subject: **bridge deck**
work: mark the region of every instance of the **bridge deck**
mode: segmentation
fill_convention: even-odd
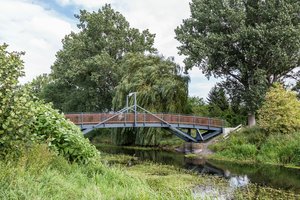
[[[223,121],[219,119],[186,115],[166,114],[155,114],[155,116],[145,113],[137,113],[135,122],[135,113],[124,113],[117,115],[114,113],[78,113],[76,114],[67,114],[64,116],[77,125],[83,125],[90,126],[98,124],[97,128],[116,127],[132,127],[134,124],[139,127],[165,127],[166,123],[171,124],[174,126],[183,128],[208,127],[223,128]]]
[[[165,128],[180,138],[188,142],[199,142],[207,140],[217,135],[222,133],[223,125],[223,121],[219,119],[186,115],[168,114],[154,114],[147,111],[144,113],[137,113],[139,112],[131,113],[127,112],[128,108],[116,113],[85,113],[67,114],[64,116],[77,125],[79,125],[84,134],[94,129],[101,128],[118,128],[141,127]],[[191,129],[196,129],[196,137],[191,137]],[[182,129],[186,129],[189,131],[185,133]],[[205,131],[201,132],[200,130]]]

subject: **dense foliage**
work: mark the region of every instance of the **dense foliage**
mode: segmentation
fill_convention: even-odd
[[[123,74],[123,70],[121,65],[123,56],[130,52],[135,53],[147,53],[156,51],[153,47],[154,35],[145,30],[141,32],[137,29],[131,28],[124,16],[112,9],[110,5],[106,5],[97,11],[91,13],[84,10],[80,10],[80,15],[76,16],[79,21],[78,27],[81,32],[68,34],[63,41],[63,49],[57,52],[56,56],[57,58],[52,67],[51,75],[53,79],[45,89],[45,100],[53,103],[55,107],[65,112],[88,111],[98,111],[111,110],[112,106],[113,91],[118,84]]]
[[[281,84],[276,84],[267,92],[264,103],[261,109],[258,111],[259,115],[259,126],[266,130],[269,133],[289,133],[294,132],[300,129],[300,103],[297,99],[296,94],[290,91],[286,91]]]
[[[124,70],[124,75],[118,86],[116,87],[113,102],[114,107],[117,109],[123,108],[125,104],[127,95],[131,92],[137,92],[137,101],[140,106],[152,112],[181,113],[185,113],[187,109],[188,83],[189,77],[182,74],[179,66],[169,59],[165,59],[162,57],[150,55],[146,56],[141,54],[129,54],[124,58],[124,62],[121,66]],[[135,133],[132,129],[124,130],[117,130],[114,135],[114,139],[117,144],[123,144],[152,145],[157,145],[163,130],[150,128],[137,129]],[[133,98],[130,98],[131,106],[133,102]]]
[[[44,104],[30,95],[26,87],[21,88],[17,87],[18,79],[22,74],[23,65],[19,54],[14,52],[10,53],[6,51],[6,45],[2,45],[0,48],[0,62],[1,67],[0,74],[0,89],[1,93],[0,106],[0,155],[3,159],[8,153],[14,153],[17,155],[22,147],[30,148],[33,145],[37,143],[47,143],[50,149],[65,157],[70,161],[76,161],[86,163],[97,157],[98,152],[94,146],[90,145],[88,140],[84,138],[79,129],[72,123],[66,120],[63,115],[59,113],[48,104]]]
[[[47,98],[48,94],[47,96],[48,91],[47,92],[46,88],[48,89],[49,85],[51,84],[52,80],[51,76],[47,74],[43,74],[36,77],[30,82],[26,84],[25,84],[30,90],[31,94],[32,94],[40,99],[42,99],[46,101],[46,102],[50,102],[49,101]]]
[[[221,118],[225,120],[225,126],[229,126],[231,127],[236,126],[241,124],[245,124],[245,116],[244,116],[246,111],[245,107],[240,102],[236,102],[235,99],[228,97],[223,87],[216,85],[209,91],[207,99],[208,115],[208,116],[212,117]]]
[[[47,142],[50,149],[65,157],[67,160],[79,162],[86,163],[97,157],[99,154],[96,148],[90,144],[89,145],[89,140],[84,138],[82,133],[78,127],[77,127],[71,122],[65,119],[63,115],[58,112],[58,111],[53,109],[51,105],[38,102],[34,102],[35,108],[34,120],[31,126],[31,132],[37,135],[39,140],[43,142]]]
[[[31,98],[27,92],[22,90],[18,88],[18,78],[23,75],[23,63],[20,57],[21,53],[13,52],[11,53],[7,52],[7,45],[0,45],[0,112],[0,155],[3,156],[20,142],[28,142],[35,139],[34,135],[31,134],[28,124],[32,123],[35,114],[31,113],[33,102],[27,100]]]
[[[298,81],[292,88],[292,90],[296,92],[297,94],[297,98],[300,99],[300,81]]]
[[[189,97],[188,100],[188,113],[193,114],[199,116],[208,116],[209,114],[208,106],[204,99],[199,97]]]
[[[186,70],[195,66],[200,68],[207,76],[212,76],[225,78],[223,85],[231,95],[235,95],[241,98],[245,104],[249,114],[249,122],[254,123],[254,115],[256,111],[260,106],[267,88],[277,81],[290,76],[294,69],[299,66],[300,62],[299,52],[300,46],[300,20],[299,16],[300,2],[297,0],[287,0],[283,1],[271,0],[267,1],[263,0],[256,0],[250,1],[236,0],[232,1],[228,0],[193,0],[190,5],[191,11],[191,17],[183,21],[182,25],[176,29],[176,38],[183,44],[179,47],[180,53],[187,56],[185,60]]]
[[[175,63],[170,59],[166,59],[159,56],[150,55],[146,56],[141,54],[128,54],[121,65],[124,70],[124,75],[120,83],[116,88],[113,104],[116,109],[119,109],[124,107],[127,95],[131,92],[137,92],[137,100],[139,105],[153,112],[171,112],[180,113],[185,111],[188,93],[188,86],[189,76],[182,74],[180,66]],[[129,101],[133,102],[132,97]]]
[[[228,110],[229,108],[229,101],[227,97],[226,96],[225,91],[224,89],[220,87],[214,86],[210,91],[208,94],[207,100],[209,105],[209,111],[212,112],[216,112],[216,114],[225,110]]]
[[[230,127],[234,127],[241,124],[245,124],[246,118],[245,119],[246,110],[243,104],[237,99],[232,98],[228,96],[225,92],[224,88],[223,88],[216,84],[209,92],[206,101],[202,98],[196,97],[188,97],[188,110],[187,112],[194,115],[210,117],[215,118],[222,118],[225,122],[225,126]]]
[[[300,141],[300,136],[299,132],[292,133],[286,134],[271,134],[267,135],[263,129],[256,127],[248,128],[233,134],[226,140],[224,139],[213,145],[210,147],[217,153],[213,157],[218,159],[225,160],[229,160],[241,162],[259,162],[264,163],[277,164],[292,165],[299,166],[300,162],[300,149],[299,145]]]

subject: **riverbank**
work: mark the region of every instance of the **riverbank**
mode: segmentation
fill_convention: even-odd
[[[300,133],[296,132],[287,134],[268,134],[258,127],[252,128],[245,128],[238,132],[231,134],[228,139],[222,138],[216,143],[209,146],[210,149],[216,153],[210,156],[210,159],[221,160],[243,163],[255,163],[268,164],[296,168],[300,168]]]

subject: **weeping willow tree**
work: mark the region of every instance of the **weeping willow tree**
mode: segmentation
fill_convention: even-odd
[[[184,113],[187,109],[188,87],[189,77],[183,74],[180,66],[175,63],[170,59],[166,59],[160,56],[136,54],[130,54],[125,57],[122,68],[124,69],[124,75],[120,83],[116,88],[113,100],[113,105],[116,110],[124,107],[126,100],[126,96],[131,92],[137,92],[137,103],[142,107],[152,112],[177,113]],[[157,145],[163,133],[162,129],[154,128],[141,128],[137,129],[126,129],[116,130],[113,134],[113,139],[115,143],[119,145],[124,144],[131,144],[147,146]],[[128,102],[133,103],[133,98]]]

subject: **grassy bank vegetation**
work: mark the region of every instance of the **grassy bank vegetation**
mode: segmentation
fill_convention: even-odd
[[[298,132],[293,133],[289,134],[280,134],[268,135],[261,129],[257,127],[247,128],[239,132],[232,134],[229,139],[225,140],[226,139],[221,140],[217,143],[209,147],[216,153],[211,158],[247,162],[256,162],[287,165],[298,166],[300,165],[300,133]]]
[[[153,170],[146,169],[147,166],[140,170],[131,169],[126,171],[119,166],[114,167],[100,162],[96,163],[90,163],[85,165],[73,163],[71,164],[62,157],[52,153],[45,145],[37,146],[23,153],[23,155],[16,161],[8,160],[0,162],[0,199],[170,199],[174,198],[179,199],[191,199],[190,186],[199,181],[189,174],[184,175],[180,178],[180,173],[173,169],[166,169],[159,172],[173,174],[168,179],[148,178],[143,175],[143,170],[153,174]],[[157,167],[155,171],[159,171],[162,167]],[[168,183],[172,178],[172,184]]]
[[[234,190],[228,189],[228,183],[224,180],[216,177],[208,176],[201,176],[171,166],[159,165],[148,162],[144,163],[140,162],[130,167],[126,165],[127,161],[133,158],[126,156],[116,156],[101,154],[101,160],[99,157],[99,162],[84,164],[68,162],[64,157],[57,155],[50,151],[46,145],[37,145],[29,149],[22,149],[22,153],[18,159],[10,159],[9,156],[4,160],[0,161],[0,199],[107,199],[193,199],[198,196],[200,200],[203,196],[215,198],[217,196],[224,194],[237,199],[251,199],[256,196],[260,199],[271,199],[275,197],[284,198],[293,198],[298,196],[289,192],[276,190],[264,187],[257,187],[251,184],[245,188]],[[214,188],[217,194],[210,193],[206,188]],[[107,163],[107,159],[114,162]]]

